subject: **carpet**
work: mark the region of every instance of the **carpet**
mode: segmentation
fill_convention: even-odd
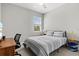
[[[79,51],[75,52],[73,52],[67,49],[69,48],[65,47],[61,47],[58,52],[56,51],[51,53],[50,56],[79,56]],[[18,53],[19,53],[23,56],[35,56],[35,54],[29,49],[27,48],[26,50],[24,47],[20,49],[19,48]]]

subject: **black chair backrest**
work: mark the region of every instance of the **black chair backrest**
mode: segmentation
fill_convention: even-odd
[[[14,38],[15,42],[18,43],[21,36],[22,35],[17,33]]]

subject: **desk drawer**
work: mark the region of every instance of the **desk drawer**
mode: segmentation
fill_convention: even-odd
[[[14,56],[15,51],[15,47],[13,45],[12,47],[8,47],[3,49],[0,49],[0,56]]]
[[[5,50],[4,49],[0,49],[0,56],[5,56],[4,53],[5,55]]]

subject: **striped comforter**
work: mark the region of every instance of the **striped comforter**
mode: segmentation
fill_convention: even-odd
[[[46,36],[33,36],[35,37],[30,37],[25,40],[24,42],[26,45],[26,47],[30,47],[31,49],[36,55],[41,56],[47,56],[52,52],[60,47],[66,43],[67,38],[65,37],[60,37]]]

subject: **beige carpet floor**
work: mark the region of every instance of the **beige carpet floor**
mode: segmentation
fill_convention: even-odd
[[[79,51],[75,52],[73,52],[67,49],[69,48],[66,47],[61,47],[59,50],[59,52],[55,51],[57,52],[53,52],[49,55],[52,56],[79,56]],[[19,48],[18,53],[19,53],[23,56],[35,56],[35,54],[29,49],[25,49],[24,47],[20,49]]]

